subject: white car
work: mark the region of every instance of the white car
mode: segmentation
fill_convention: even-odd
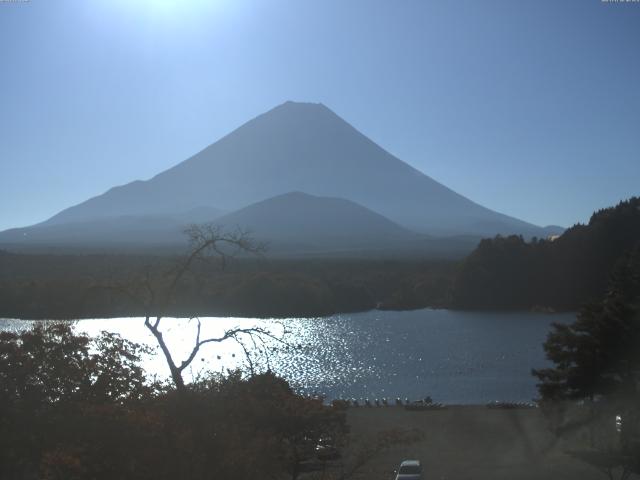
[[[405,460],[401,462],[401,463],[396,475],[395,480],[422,480],[422,469],[421,464],[419,460]]]

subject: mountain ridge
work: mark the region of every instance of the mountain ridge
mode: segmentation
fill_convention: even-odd
[[[112,188],[103,194],[61,211],[39,225],[49,225],[98,219],[116,215],[170,215],[202,206],[212,206],[229,212],[238,210],[248,205],[292,191],[301,191],[311,195],[347,199],[367,208],[406,228],[431,235],[475,235],[516,234],[544,236],[545,231],[540,227],[488,209],[464,197],[389,153],[322,104],[286,102],[247,122],[187,159],[147,180],[139,180]]]

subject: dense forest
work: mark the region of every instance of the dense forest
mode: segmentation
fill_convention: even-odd
[[[314,316],[374,309],[405,309],[446,306],[456,267],[455,262],[441,261],[319,259],[295,260],[273,260],[266,258],[239,258],[227,262],[224,266],[214,258],[197,263],[182,280],[174,302],[167,306],[166,313],[179,316],[206,315],[229,315],[263,317]],[[51,318],[55,319],[130,316],[141,315],[145,312],[125,295],[117,295],[114,287],[127,288],[147,274],[156,278],[179,264],[183,257],[124,255],[29,255],[0,252],[0,317],[19,318]]]
[[[604,292],[613,267],[622,256],[640,243],[640,198],[633,198],[594,213],[587,225],[575,225],[559,237],[527,241],[521,236],[496,237],[482,240],[474,251],[461,262],[448,260],[336,258],[270,259],[267,252],[258,256],[200,258],[181,280],[163,314],[179,316],[206,315],[230,315],[260,317],[316,316],[375,309],[412,309],[425,307],[471,309],[566,311],[576,310],[585,303],[599,299]],[[21,254],[0,251],[0,317],[60,319],[143,315],[146,311],[122,293],[148,278],[159,278],[175,269],[185,258],[178,255],[94,254]]]
[[[620,258],[640,243],[640,198],[634,197],[615,206],[595,212],[587,225],[575,225],[559,237],[550,239],[533,239],[529,242],[518,236],[500,237],[482,240],[476,250],[463,262],[457,275],[452,292],[452,307],[467,309],[515,309],[576,310],[585,303],[599,299],[604,292],[613,267]]]

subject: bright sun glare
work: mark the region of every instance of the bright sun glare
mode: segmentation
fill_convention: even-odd
[[[129,0],[112,0],[106,3],[111,6],[115,6],[118,12],[125,15],[133,15],[139,18],[143,18],[157,22],[179,22],[187,19],[200,17],[218,9],[224,1],[218,0],[137,0],[133,1]]]

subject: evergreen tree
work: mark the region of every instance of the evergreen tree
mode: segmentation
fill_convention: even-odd
[[[636,247],[633,252],[624,256],[618,264],[612,276],[610,287],[603,301],[586,305],[579,313],[577,321],[570,325],[555,324],[544,346],[548,357],[555,364],[554,368],[537,370],[533,373],[542,381],[538,389],[545,400],[592,398],[597,396],[634,395],[640,378],[640,248]]]
[[[615,470],[621,471],[620,478],[628,478],[631,472],[640,473],[640,245],[619,261],[611,278],[610,287],[602,301],[585,306],[580,312],[576,321],[570,325],[555,325],[544,346],[548,357],[556,366],[552,368],[532,371],[541,381],[538,386],[543,402],[544,411],[557,422],[556,434],[587,426],[590,434],[590,450],[574,452],[576,456],[599,468],[612,478]],[[568,417],[575,413],[564,400],[586,400],[587,415],[578,416],[579,420],[568,421]],[[619,434],[615,448],[607,438],[608,432],[599,426],[612,426],[615,418]]]

